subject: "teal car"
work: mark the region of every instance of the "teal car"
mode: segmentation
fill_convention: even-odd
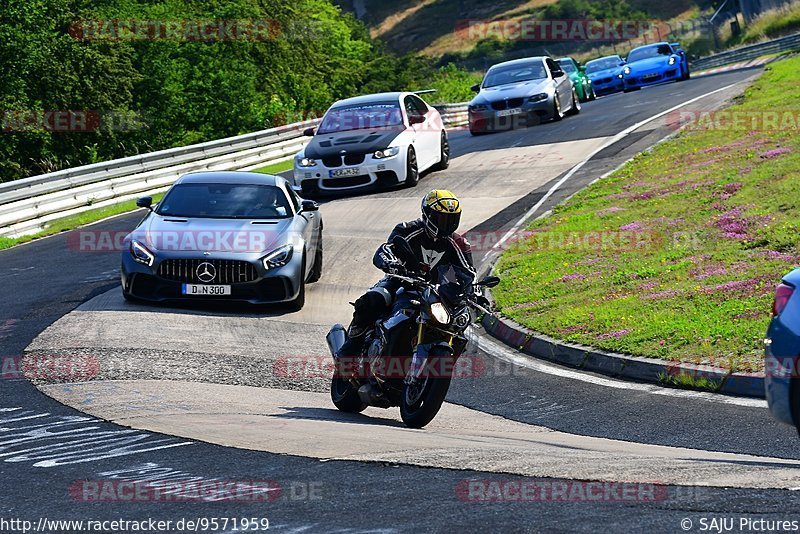
[[[565,57],[557,60],[559,64],[569,77],[576,89],[580,102],[594,101],[597,98],[592,81],[586,73],[586,67],[580,66],[577,61],[570,57]]]

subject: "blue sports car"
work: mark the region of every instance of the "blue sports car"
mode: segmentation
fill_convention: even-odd
[[[585,65],[586,73],[590,79],[597,95],[604,95],[624,91],[624,86],[622,70],[626,63],[619,55],[613,55],[589,61]]]
[[[800,269],[795,269],[783,278],[782,283],[777,287],[772,312],[772,318],[765,340],[765,360],[766,394],[770,410],[775,417],[783,422],[794,425],[800,430],[800,378],[798,367],[800,359],[800,296],[796,290],[800,285]]]
[[[687,56],[678,43],[669,43],[663,42],[636,48],[630,52],[627,58],[627,64],[623,69],[624,91],[628,92],[640,89],[643,87],[673,81],[689,80],[690,74]]]

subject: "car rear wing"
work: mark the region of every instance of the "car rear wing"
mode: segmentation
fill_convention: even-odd
[[[682,50],[682,48],[680,43],[670,43],[670,46],[675,49],[678,50]]]

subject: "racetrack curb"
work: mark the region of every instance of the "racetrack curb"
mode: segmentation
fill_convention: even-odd
[[[713,392],[734,395],[761,398],[765,398],[764,375],[759,373],[731,373],[725,369],[708,366],[664,361],[609,352],[586,346],[564,342],[532,331],[504,317],[486,314],[481,321],[485,331],[495,338],[527,355],[581,370],[594,372],[616,378],[622,378],[668,386],[670,379],[688,378],[711,380],[719,385]]]

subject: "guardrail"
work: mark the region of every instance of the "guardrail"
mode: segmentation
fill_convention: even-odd
[[[309,141],[301,133],[307,128],[316,126],[320,120],[313,120],[205,143],[154,152],[50,173],[0,184],[0,236],[15,237],[37,232],[52,220],[125,201],[143,195],[165,191],[178,178],[187,172],[207,170],[249,170],[288,160]],[[464,125],[467,120],[467,104],[448,104],[436,107],[441,113],[445,126],[452,128]]]
[[[789,36],[757,44],[742,47],[696,60],[691,63],[694,70],[714,68],[734,63],[752,60],[765,55],[796,51],[800,50],[800,33]]]

